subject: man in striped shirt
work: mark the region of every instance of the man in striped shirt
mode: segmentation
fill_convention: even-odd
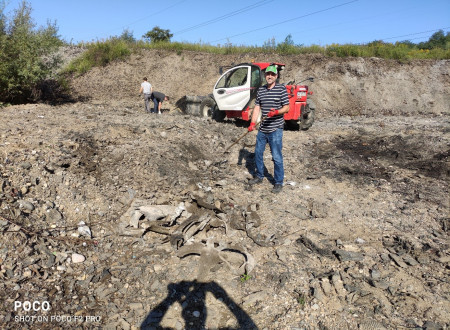
[[[286,87],[276,82],[278,75],[277,67],[272,65],[267,67],[265,74],[267,84],[258,89],[257,95],[250,125],[247,130],[254,131],[260,112],[262,112],[262,118],[266,118],[262,122],[259,129],[256,140],[255,153],[256,176],[248,182],[252,185],[262,183],[264,176],[264,168],[263,155],[267,142],[270,148],[274,165],[274,187],[272,192],[278,193],[282,190],[284,175],[284,171],[282,151],[282,142],[284,122],[284,114],[289,111],[289,100]]]

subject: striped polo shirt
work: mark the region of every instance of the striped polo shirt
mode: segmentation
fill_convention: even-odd
[[[289,100],[286,88],[283,84],[276,83],[272,89],[268,89],[266,85],[259,87],[257,95],[255,105],[259,105],[261,107],[262,117],[267,116],[271,109],[279,110],[284,106],[289,104]],[[264,133],[270,133],[274,131],[279,128],[284,128],[284,114],[281,114],[273,117],[267,117],[264,121],[260,126],[260,131]]]

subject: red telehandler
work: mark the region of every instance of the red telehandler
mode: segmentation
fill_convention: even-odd
[[[215,85],[212,93],[201,102],[200,111],[200,116],[209,116],[218,121],[222,121],[226,118],[240,118],[247,121],[250,120],[258,88],[266,83],[265,78],[265,71],[268,66],[272,65],[276,65],[278,69],[277,83],[280,78],[280,72],[284,69],[285,65],[281,63],[275,63],[263,62],[261,63],[245,63],[234,66],[225,71],[218,80]],[[294,127],[298,125],[300,129],[305,130],[309,129],[313,124],[315,115],[315,104],[307,97],[312,94],[307,85],[299,85],[304,81],[308,80],[313,83],[314,77],[310,77],[298,83],[290,82],[286,85],[290,103],[290,111],[283,116],[287,125]]]

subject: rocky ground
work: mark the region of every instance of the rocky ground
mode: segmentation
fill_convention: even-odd
[[[84,101],[51,106],[44,104],[19,105],[1,109],[0,136],[0,280],[2,308],[0,319],[3,328],[53,328],[160,329],[393,329],[403,328],[444,329],[450,327],[449,278],[450,253],[448,236],[449,218],[449,70],[448,61],[403,64],[376,59],[331,60],[320,57],[274,57],[291,65],[285,80],[299,79],[305,74],[321,78],[312,87],[317,110],[315,125],[307,131],[286,130],[284,136],[285,186],[280,194],[271,194],[273,166],[268,152],[265,159],[268,175],[263,184],[252,188],[245,184],[254,172],[252,133],[225,153],[225,149],[246,130],[246,123],[230,120],[223,123],[187,115],[174,105],[185,94],[207,95],[216,79],[219,63],[243,62],[248,59],[195,53],[187,54],[149,52],[74,79],[72,91]],[[142,101],[136,94],[143,74],[162,91],[170,90],[171,102],[163,104],[163,115],[144,114]],[[160,70],[141,71],[143,58]]]

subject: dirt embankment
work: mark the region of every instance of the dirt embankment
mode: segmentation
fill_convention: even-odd
[[[147,51],[137,55],[133,55],[129,61],[116,63],[104,68],[96,68],[74,82],[74,90],[81,95],[100,101],[118,101],[131,105],[141,104],[137,94],[142,78],[146,76],[156,89],[173,97],[174,102],[185,95],[206,95],[210,93],[219,76],[219,67],[254,61],[258,62],[279,62],[287,65],[282,73],[281,82],[300,81],[310,76],[317,78],[311,87],[315,94],[313,97],[322,117],[345,115],[369,115],[376,114],[409,115],[428,114],[439,115],[449,112],[450,61],[415,61],[403,63],[393,60],[355,58],[347,59],[326,57],[319,55],[290,56],[268,55],[263,56],[254,54],[244,55],[219,55],[191,52],[179,52]]]
[[[73,82],[73,91],[87,101],[54,106],[44,104],[15,106],[1,109],[0,134],[0,292],[2,307],[0,322],[3,328],[71,328],[76,327],[118,329],[394,329],[403,328],[446,329],[450,326],[449,225],[449,61],[419,61],[405,64],[379,59],[331,59],[319,56],[222,56],[198,53],[149,51],[133,57],[128,61],[93,70]],[[245,131],[245,123],[229,120],[223,123],[182,114],[173,104],[185,95],[207,95],[218,78],[218,66],[254,60],[286,63],[282,81],[299,80],[311,75],[317,79],[311,87],[317,108],[316,121],[308,131],[284,130],[285,185],[281,194],[271,194],[273,166],[269,152],[265,158],[267,176],[263,183],[251,189],[245,184],[255,171],[253,156],[254,133],[224,153],[227,146]],[[159,90],[173,97],[163,104],[163,115],[144,114],[142,99],[137,96],[144,75]],[[29,311],[15,304],[27,301],[49,302],[50,310]],[[92,235],[81,235],[80,220],[89,225]]]

